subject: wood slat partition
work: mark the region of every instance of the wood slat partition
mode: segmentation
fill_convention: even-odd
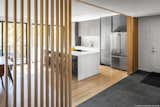
[[[13,10],[12,8],[13,16],[13,20],[10,19],[10,23],[13,21],[13,47],[9,47],[13,49],[13,73],[11,69],[7,69],[11,66],[8,58],[9,52],[8,43],[12,35],[8,35],[10,30],[8,27],[9,21],[8,13],[10,12],[9,5],[10,2],[8,0],[4,0],[4,7],[5,13],[4,17],[5,27],[5,41],[4,43],[5,49],[5,96],[4,107],[50,107],[72,107],[71,90],[72,71],[71,66],[72,64],[71,55],[71,7],[72,3],[71,0],[13,0]],[[8,74],[10,71],[13,76],[13,85],[12,96],[9,95],[8,84],[11,81],[8,81]],[[20,40],[20,50],[18,47],[17,40]],[[24,52],[25,46],[27,51],[26,54],[26,58]],[[20,64],[17,60],[17,58],[20,58]],[[27,40],[24,39],[26,35]],[[25,45],[25,40],[27,44]],[[34,14],[32,17],[32,13]],[[26,23],[26,27],[24,26]],[[17,25],[20,24],[20,26]]]
[[[128,16],[127,19],[127,31],[128,37],[127,35],[128,39],[127,38],[128,45],[128,74],[132,74],[134,72],[138,69],[138,19],[133,17]]]

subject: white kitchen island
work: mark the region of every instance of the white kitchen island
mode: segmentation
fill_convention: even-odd
[[[99,73],[100,57],[100,52],[96,50],[93,50],[88,48],[76,47],[76,49],[81,50],[83,51],[72,51],[72,55],[77,57],[77,78],[78,80],[82,80],[97,74]]]

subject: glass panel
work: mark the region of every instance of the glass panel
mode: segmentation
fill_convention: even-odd
[[[13,57],[14,51],[14,24],[12,23],[8,23],[8,53],[9,57]],[[17,23],[17,62],[20,63],[21,53],[21,30],[20,23]],[[27,41],[26,30],[26,24],[24,24],[24,45],[23,43],[24,47],[24,62],[26,62],[27,52],[27,43],[26,39]],[[5,48],[4,46],[3,48]],[[5,34],[4,35],[5,37]]]

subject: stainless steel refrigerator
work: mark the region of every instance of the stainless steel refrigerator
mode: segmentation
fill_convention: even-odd
[[[115,68],[123,70],[127,70],[127,33],[125,32],[113,32],[111,35],[111,65],[114,69]]]

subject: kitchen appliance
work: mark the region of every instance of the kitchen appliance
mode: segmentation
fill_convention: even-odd
[[[114,69],[115,68],[123,70],[127,70],[127,33],[125,32],[115,32],[111,34],[111,65]]]

